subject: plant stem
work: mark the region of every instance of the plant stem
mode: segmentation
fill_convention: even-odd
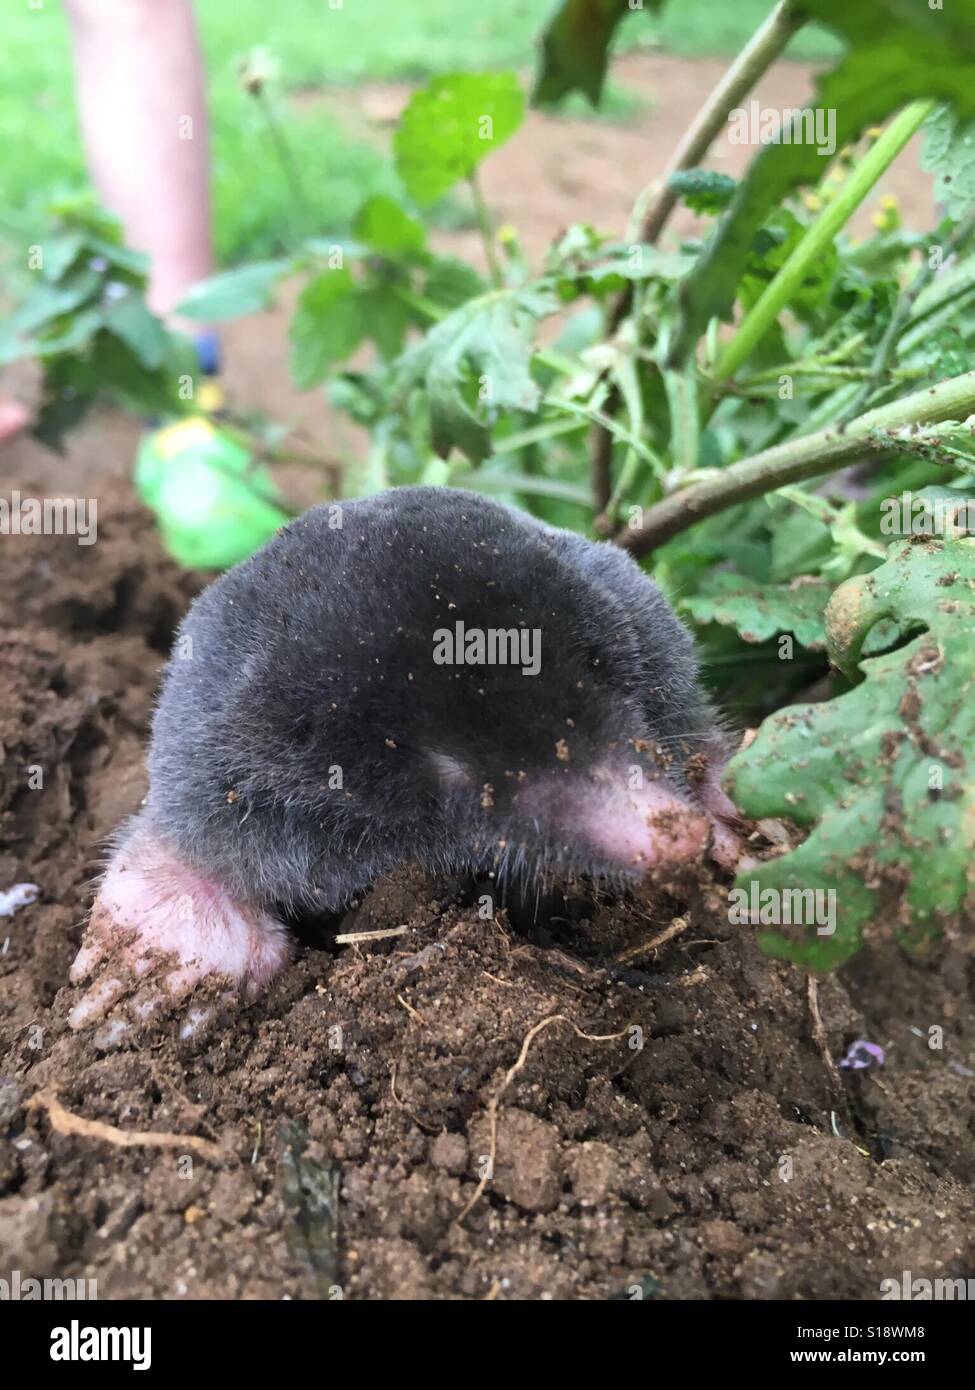
[[[301,211],[305,219],[308,231],[314,226],[314,222],[311,207],[304,190],[298,168],[289,144],[272,105],[264,91],[260,90],[254,94],[262,113],[295,204]]]
[[[805,22],[806,17],[796,10],[792,0],[781,0],[729,67],[685,132],[673,154],[661,181],[654,189],[651,202],[643,214],[638,239],[649,245],[655,244],[678,202],[678,196],[668,183],[672,174],[698,165],[726,123],[729,115],[760,79]],[[591,473],[595,512],[601,516],[608,506],[612,489],[611,472],[613,433],[598,426],[593,432]],[[610,312],[606,337],[612,338],[632,307],[634,290],[630,284],[617,298]],[[606,406],[610,416],[615,409],[616,395]]]
[[[643,218],[638,239],[651,245],[655,243],[679,200],[678,194],[669,186],[671,175],[697,166],[727,122],[730,113],[752,89],[807,20],[789,0],[781,0],[756,31],[716,85],[682,137],[669,162]]]
[[[704,518],[789,483],[797,483],[867,459],[878,451],[872,432],[949,419],[964,419],[975,411],[975,371],[946,380],[864,414],[842,429],[835,426],[791,440],[727,467],[711,479],[680,491],[649,509],[639,527],[617,534],[616,542],[636,556],[643,555]]]
[[[810,226],[801,240],[724,348],[715,367],[714,375],[719,380],[732,376],[748,357],[798,291],[808,271],[832,243],[837,234],[861,204],[873,186],[920,127],[934,106],[932,100],[915,101],[902,109],[852,172],[846,184]]]
[[[498,259],[491,216],[483,195],[476,170],[469,175],[468,181],[471,191],[476,216],[484,247],[491,280],[495,287],[501,288],[503,281],[501,267]]]

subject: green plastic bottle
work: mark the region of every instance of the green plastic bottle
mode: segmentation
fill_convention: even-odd
[[[278,504],[278,496],[267,469],[255,466],[252,455],[243,445],[204,416],[195,416],[155,430],[144,439],[138,454],[134,477],[137,495],[155,513],[166,550],[183,566],[216,570],[228,568],[253,553],[290,519]]]

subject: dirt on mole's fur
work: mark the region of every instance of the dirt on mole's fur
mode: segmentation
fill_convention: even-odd
[[[104,839],[144,794],[144,743],[156,679],[175,625],[197,583],[164,559],[148,518],[122,487],[100,496],[98,545],[79,547],[73,537],[3,538],[0,553],[0,890],[25,881],[38,884],[40,898],[0,924],[0,1276],[96,1278],[100,1298],[303,1297],[509,1299],[634,1297],[634,1288],[664,1298],[878,1298],[883,1278],[971,1276],[975,1264],[973,1107],[975,1055],[972,963],[956,942],[922,963],[879,941],[818,992],[831,1055],[864,1037],[887,1047],[883,1070],[842,1074],[845,1096],[835,1094],[813,1030],[805,976],[761,955],[750,929],[730,925],[720,883],[700,882],[679,899],[656,892],[613,903],[585,898],[481,920],[477,888],[404,872],[377,886],[342,924],[345,931],[408,924],[408,933],[373,945],[334,945],[334,924],[306,924],[299,957],[258,1004],[223,1018],[204,1042],[186,1046],[165,1030],[128,1050],[104,1053],[65,1024],[73,993],[66,983]],[[118,1131],[203,1137],[216,1153],[187,1144],[120,1147]],[[114,1127],[115,1134],[75,1133],[33,1097],[54,1094],[72,1116]],[[634,949],[673,926],[668,941],[643,956]],[[494,1177],[481,1183],[493,1149]]]

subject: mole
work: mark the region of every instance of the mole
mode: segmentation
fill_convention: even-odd
[[[741,825],[718,780],[730,749],[718,715],[700,685],[692,638],[654,583],[621,548],[553,527],[475,493],[419,486],[313,508],[280,530],[259,552],[219,577],[195,599],[178,630],[153,718],[145,802],[114,838],[70,980],[89,985],[69,1016],[76,1029],[109,1019],[115,1036],[185,1004],[180,1032],[191,1036],[210,1011],[189,997],[208,977],[234,999],[253,1000],[292,955],[289,914],[337,912],[387,871],[409,862],[436,873],[466,871],[525,883],[588,875],[621,886],[709,855],[727,868],[739,857]]]

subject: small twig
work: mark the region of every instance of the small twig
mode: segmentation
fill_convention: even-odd
[[[417,1009],[408,1003],[400,993],[396,995],[397,1000],[406,1011],[412,1017],[422,1026],[426,1027],[426,1021]]]
[[[398,1094],[396,1089],[397,1065],[395,1059],[391,1064],[390,1094],[396,1106],[400,1109],[421,1129],[428,1134],[437,1134],[441,1132],[439,1127],[428,1124],[419,1118],[405,1103]]]
[[[337,934],[334,939],[337,944],[351,944],[378,940],[386,938],[395,938],[406,934],[411,930],[407,924],[393,928]]]
[[[150,1131],[124,1131],[101,1121],[86,1119],[69,1112],[52,1092],[42,1091],[31,1096],[26,1105],[27,1110],[42,1110],[47,1113],[52,1129],[62,1135],[72,1135],[100,1140],[122,1148],[151,1147],[191,1150],[214,1161],[223,1162],[229,1157],[217,1144],[198,1136]]]
[[[490,1128],[490,1144],[489,1159],[485,1174],[480,1180],[473,1195],[458,1216],[454,1218],[454,1225],[462,1222],[481,1198],[493,1174],[496,1159],[498,1110],[501,1099],[514,1079],[525,1066],[532,1041],[537,1035],[550,1026],[560,1022],[568,1024],[581,1039],[594,1042],[605,1042],[617,1040],[627,1035],[629,1028],[610,1035],[589,1035],[563,1014],[550,1015],[531,1028],[524,1038],[517,1060],[507,1072],[499,1089],[488,1105],[488,1113]]]
[[[807,998],[813,1039],[818,1049],[835,1098],[842,1112],[843,1117],[852,1134],[855,1130],[849,1110],[846,1091],[836,1063],[831,1053],[818,1002],[818,979],[810,972],[807,976]]]
[[[627,948],[613,957],[614,964],[626,964],[652,952],[687,929],[690,923],[690,918],[677,916],[670,925],[649,941]]]

